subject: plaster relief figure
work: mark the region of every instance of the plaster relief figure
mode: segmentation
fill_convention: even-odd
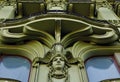
[[[56,54],[52,56],[50,60],[49,65],[48,65],[50,69],[48,76],[48,82],[70,82],[69,79],[68,68],[70,67],[67,61],[66,57],[60,54]]]
[[[43,63],[47,64],[49,69],[48,71],[47,78],[48,76],[47,82],[70,82],[69,68],[71,67],[70,64],[74,64],[78,63],[78,60],[71,55],[73,54],[69,51],[65,51],[63,46],[59,43],[54,45],[53,45],[52,49],[46,53],[45,57],[43,59],[39,59],[38,63],[39,61],[39,63]]]

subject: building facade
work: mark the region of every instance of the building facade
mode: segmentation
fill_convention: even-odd
[[[0,3],[0,82],[59,82],[120,82],[120,41],[119,37],[120,33],[120,0],[1,0]]]

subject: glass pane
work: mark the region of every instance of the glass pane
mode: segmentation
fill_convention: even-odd
[[[86,63],[86,68],[89,80],[89,82],[98,82],[102,80],[116,78],[120,78],[120,75],[116,67],[112,58],[110,57],[96,57],[89,59]]]
[[[30,62],[26,59],[21,57],[13,56],[8,56],[6,57],[5,57],[1,60],[0,65],[0,78],[9,78],[19,80],[22,82],[28,82],[29,75],[30,69]]]

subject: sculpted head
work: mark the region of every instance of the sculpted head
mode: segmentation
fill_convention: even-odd
[[[60,54],[55,54],[57,55],[53,55],[50,60],[49,65],[50,67],[51,65],[53,69],[56,70],[61,70],[67,67],[69,67],[69,65],[65,56]]]

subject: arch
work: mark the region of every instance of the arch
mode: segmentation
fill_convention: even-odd
[[[4,78],[9,79],[7,78],[12,79],[18,80],[22,82],[28,82],[29,78],[30,71],[31,67],[31,65],[30,61],[29,61],[25,58],[18,56],[11,56],[5,55],[7,56],[3,56],[1,57],[0,66],[0,78]]]

